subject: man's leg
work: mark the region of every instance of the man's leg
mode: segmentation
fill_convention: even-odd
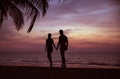
[[[61,51],[61,55],[62,61],[62,67],[66,68],[66,62],[64,52],[66,51]]]

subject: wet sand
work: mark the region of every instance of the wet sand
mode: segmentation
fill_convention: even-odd
[[[95,68],[67,68],[65,69],[56,67],[52,68],[46,67],[35,67],[19,66],[0,66],[0,79],[120,79],[120,69],[111,69]]]

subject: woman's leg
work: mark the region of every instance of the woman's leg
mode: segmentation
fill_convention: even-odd
[[[47,56],[50,63],[50,67],[52,67],[52,59],[50,51]]]

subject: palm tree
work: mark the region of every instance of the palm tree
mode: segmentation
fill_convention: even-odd
[[[11,16],[16,26],[16,28],[18,31],[23,27],[24,23],[24,14],[25,14],[29,17],[27,18],[32,18],[30,25],[27,32],[29,33],[32,29],[36,20],[36,19],[40,14],[41,11],[43,17],[44,17],[47,11],[48,7],[48,2],[55,2],[53,1],[57,2],[55,1],[60,2],[65,2],[70,0],[3,0],[1,1],[0,2],[0,27],[1,27],[3,22],[8,16],[8,14]]]
[[[3,0],[1,1],[0,2],[0,27],[1,27],[3,22],[8,16],[8,14],[11,16],[16,26],[16,29],[19,30],[21,29],[24,23],[24,14],[25,14],[29,17],[27,18],[32,18],[30,25],[27,32],[30,32],[32,29],[36,20],[36,18],[40,15],[40,11],[42,13],[43,17],[45,16],[48,6],[48,0]]]

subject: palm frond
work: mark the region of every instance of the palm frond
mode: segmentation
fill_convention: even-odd
[[[0,27],[1,27],[3,22],[6,17],[7,19],[7,15],[8,9],[6,5],[7,5],[7,2],[3,1],[1,1],[0,4]]]
[[[30,27],[29,27],[27,32],[29,33],[29,31],[30,33],[32,29],[36,20],[38,14],[37,11],[31,22]]]
[[[71,0],[46,0],[49,2],[53,2],[64,3],[69,1]]]
[[[40,14],[41,11],[42,13],[42,15],[45,16],[48,6],[48,4],[46,0],[28,0],[30,1],[26,0],[12,0],[14,3],[14,4],[19,5],[25,7],[26,7],[26,13],[29,19],[31,16],[32,20],[31,23],[27,32],[30,32],[32,29],[34,25],[36,19]],[[14,2],[14,1],[15,1],[16,2]]]
[[[40,14],[41,13],[43,17],[44,17],[47,11],[48,7],[48,0],[2,0],[4,1],[0,1],[0,28],[3,22],[5,17],[7,17],[8,12],[9,10],[9,14],[13,19],[14,22],[16,26],[17,31],[18,30],[20,30],[20,27],[21,29],[24,23],[24,19],[23,16],[24,12],[28,17],[29,18],[31,18],[32,19],[30,25],[29,29],[28,30],[29,33],[32,29],[36,20],[36,19]],[[24,9],[24,11],[21,10]],[[26,13],[25,11],[26,9]]]
[[[27,15],[31,16],[31,12],[37,12],[35,10],[39,10],[39,12],[42,12],[43,16],[44,16],[48,7],[48,3],[47,0],[11,0],[15,5],[20,6],[20,8],[25,8],[26,9],[26,13]],[[36,8],[37,8],[37,9]],[[32,14],[33,14],[33,13]],[[35,14],[35,13],[34,14]]]
[[[46,13],[49,6],[47,1],[45,0],[38,0],[38,6],[37,7],[42,11],[43,17],[44,17]]]
[[[14,22],[16,26],[16,29],[19,30],[21,29],[24,23],[23,13],[13,4],[10,2],[9,3],[9,13],[11,17],[12,17]]]
[[[1,16],[0,21],[0,28],[1,28],[3,21],[3,14],[0,10],[0,18]]]

